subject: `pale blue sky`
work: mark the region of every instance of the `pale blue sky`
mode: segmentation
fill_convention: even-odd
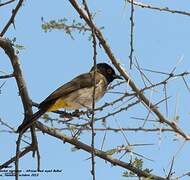
[[[74,18],[78,21],[83,22],[75,11],[67,1],[26,1],[16,17],[15,24],[16,30],[11,26],[5,36],[11,39],[16,37],[17,42],[25,46],[24,50],[20,51],[19,56],[30,96],[34,101],[38,102],[42,101],[45,97],[59,86],[81,73],[88,71],[93,63],[92,58],[92,45],[88,38],[89,34],[84,35],[73,32],[74,41],[62,31],[54,31],[45,33],[41,28],[41,16],[46,21],[67,18],[70,24]],[[189,47],[190,17],[181,15],[159,12],[147,9],[135,8],[135,13],[134,54],[142,67],[151,69],[169,72],[183,56],[183,60],[177,68],[176,72],[189,71],[190,64],[189,61],[190,54]],[[96,1],[89,1],[90,5],[90,9],[97,13],[95,20],[98,27],[104,26],[103,32],[117,58],[128,71],[139,86],[143,85],[139,75],[136,71],[130,71],[128,62],[130,34],[130,12],[129,3],[125,8],[124,1],[113,2],[109,3],[98,0]],[[59,169],[63,170],[63,174],[45,173],[35,178],[31,177],[26,179],[29,180],[70,179],[92,179],[90,174],[91,166],[90,160],[86,160],[90,155],[80,150],[75,152],[71,152],[72,145],[65,144],[50,136],[39,133],[38,138],[41,157],[41,169]],[[154,146],[138,147],[133,150],[138,153],[154,160],[154,162],[144,160],[144,167],[154,169],[153,173],[164,177],[163,168],[169,170],[169,163],[183,142],[179,138],[175,141],[176,136],[172,133],[143,133],[125,132],[126,135],[131,144],[146,143],[154,143]],[[22,122],[23,114],[22,106],[16,85],[14,79],[9,79],[1,90],[0,99],[0,118],[16,128]],[[176,96],[178,100],[178,114],[180,117],[180,125],[188,135],[190,129],[189,124],[189,108],[188,104],[190,96],[186,89],[182,80],[172,80],[169,85],[168,93],[172,96],[170,100],[169,118],[173,118],[175,110]],[[122,180],[127,178],[122,177],[123,169],[119,167],[114,167],[97,157],[96,162],[97,179]],[[114,119],[115,117],[122,127],[138,127],[141,123],[130,118],[131,116],[146,117],[147,111],[144,111],[140,108],[134,108],[110,119],[109,124],[118,127]],[[0,140],[2,147],[0,151],[1,157],[0,164],[15,154],[15,141],[17,137],[15,134],[1,133]],[[175,175],[180,175],[185,172],[189,171],[189,150],[190,146],[187,142],[176,158],[174,165]],[[145,2],[150,2],[156,5],[166,5],[174,9],[189,11],[190,3],[184,0],[176,0],[174,1],[142,1]],[[126,143],[121,133],[114,133],[108,132],[105,149],[112,148]],[[29,154],[20,160],[21,169],[36,169],[36,160]],[[1,49],[0,58],[0,71],[11,72],[10,64],[8,59]],[[0,15],[1,19],[0,30],[9,16],[13,6],[10,5],[5,8],[1,8]],[[108,63],[109,61],[103,50],[99,48],[97,58],[99,62],[103,61]],[[90,144],[90,132],[86,132],[81,135],[80,140]],[[116,95],[107,95],[97,104],[104,104],[104,102],[113,100]],[[96,140],[98,149],[100,147],[104,133],[97,133]],[[165,77],[151,74],[152,82],[157,82]],[[154,95],[155,101],[162,98],[160,93]],[[121,91],[130,91],[126,84]],[[165,112],[163,104],[160,111]],[[0,85],[5,81],[0,80]],[[122,160],[128,161],[128,157]],[[4,126],[0,129],[7,129]],[[7,177],[3,179],[12,179]]]

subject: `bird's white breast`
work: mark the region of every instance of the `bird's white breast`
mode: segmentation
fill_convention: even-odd
[[[91,88],[83,88],[69,94],[68,96],[64,97],[64,101],[68,104],[67,105],[66,107],[63,108],[67,109],[71,109],[70,110],[74,109],[87,108],[91,108],[92,106],[93,99],[93,95],[94,87],[89,87]],[[96,85],[95,92],[95,101],[99,100],[105,93],[106,91],[107,85],[105,81],[104,80],[100,80],[100,82]]]

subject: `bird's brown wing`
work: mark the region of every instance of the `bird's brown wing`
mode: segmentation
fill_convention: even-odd
[[[82,88],[93,87],[94,82],[93,79],[94,75],[93,72],[89,72],[89,73],[82,74],[78,76],[69,82],[65,84],[57,89],[46,98],[39,106],[39,111],[36,112],[31,118],[26,121],[25,121],[18,127],[17,132],[27,131],[25,130],[30,127],[34,122],[48,110],[48,108],[56,102],[56,100],[69,94],[70,93],[71,93]],[[101,74],[97,72],[96,75],[96,84],[98,84],[101,80],[103,78],[102,74]]]
[[[61,97],[63,97],[73,92],[83,88],[92,87],[94,83],[93,80],[93,72],[89,72],[89,73],[82,74],[78,76],[69,82],[65,84],[57,89],[47,97],[44,101],[40,103],[39,108],[42,109],[50,107],[51,105],[55,103],[55,101]],[[102,74],[101,74],[97,72],[96,75],[96,84],[98,84],[102,77]]]

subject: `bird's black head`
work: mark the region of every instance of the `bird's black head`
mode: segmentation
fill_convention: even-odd
[[[99,73],[103,74],[106,78],[108,82],[108,84],[110,83],[115,79],[122,79],[122,77],[116,74],[113,68],[109,65],[105,63],[98,63],[96,66]],[[91,70],[91,71],[94,70],[94,66]]]

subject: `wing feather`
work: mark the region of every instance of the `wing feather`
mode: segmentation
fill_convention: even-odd
[[[61,97],[67,96],[68,94],[78,90],[84,88],[92,87],[93,85],[93,71],[91,72],[82,74],[78,76],[69,82],[63,85],[57,89],[47,97],[44,101],[40,103],[39,108],[41,109],[49,107],[58,99]],[[96,83],[98,84],[101,79],[103,75],[97,72],[96,75]]]

